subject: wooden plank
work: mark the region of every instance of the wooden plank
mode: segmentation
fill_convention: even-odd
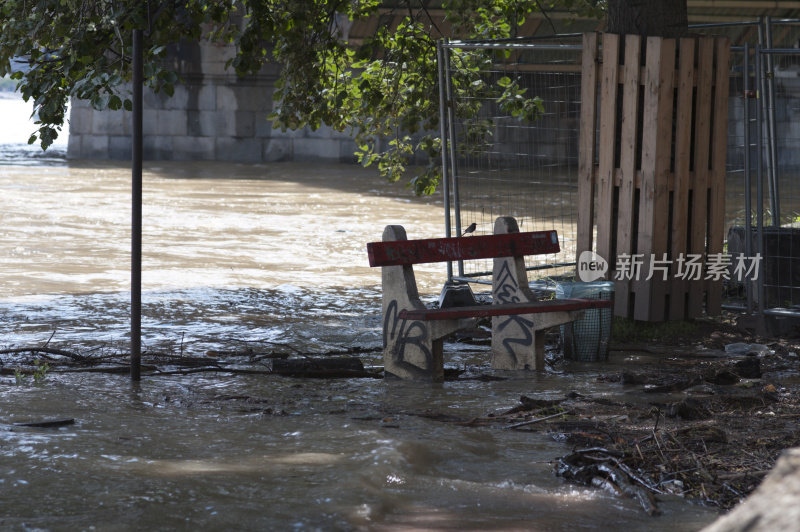
[[[695,131],[694,154],[694,179],[691,184],[692,196],[691,210],[692,222],[689,246],[691,255],[700,256],[700,262],[705,263],[706,243],[707,209],[710,139],[711,129],[712,91],[714,48],[714,37],[703,37],[698,40],[698,60],[694,127]],[[697,280],[693,279],[689,281],[688,292],[688,317],[695,318],[702,316],[705,284],[701,277]]]
[[[473,317],[477,318],[497,316],[573,311],[586,309],[607,308],[612,304],[611,300],[572,298],[574,299],[559,299],[521,303],[514,303],[498,305],[479,305],[433,309],[403,310],[397,315],[401,319],[431,321],[436,320],[461,319]]]
[[[655,161],[655,186],[654,191],[652,252],[655,260],[662,260],[668,256],[669,224],[669,181],[672,153],[672,145],[675,66],[677,41],[673,39],[663,39],[660,60],[660,89],[658,97],[658,116],[657,135],[659,143]],[[651,302],[650,321],[662,321],[668,317],[666,301],[668,290],[668,282],[661,273],[656,273],[651,280],[653,298]]]
[[[641,183],[638,210],[638,226],[637,249],[639,253],[644,254],[648,261],[647,254],[652,253],[654,224],[653,202],[655,191],[655,161],[658,149],[659,140],[657,136],[658,102],[658,92],[660,88],[660,63],[662,39],[650,37],[646,42],[646,54],[644,80],[644,99],[641,172]],[[649,312],[652,296],[649,283],[645,283],[641,278],[633,282],[635,301],[633,318],[647,321],[651,317]]]
[[[712,131],[711,162],[709,190],[710,197],[708,249],[710,254],[722,253],[725,234],[725,197],[727,142],[728,108],[730,58],[730,41],[724,37],[717,37],[716,42],[716,55],[714,97],[714,110]],[[707,288],[707,303],[706,312],[710,315],[715,315],[721,312],[722,293],[723,287],[721,281],[709,281],[710,285]]]
[[[634,189],[637,189],[641,187],[641,171],[637,169],[634,173]],[[621,174],[621,170],[617,167],[615,177],[615,186],[621,186],[622,182]],[[637,121],[642,119],[637,117]],[[637,143],[641,140],[637,138]],[[638,145],[636,148],[638,149]]]
[[[599,161],[597,188],[598,201],[596,206],[597,240],[596,252],[599,256],[614,263],[612,255],[614,204],[614,180],[617,120],[617,104],[619,88],[619,60],[620,36],[616,34],[607,33],[603,34],[601,81],[600,94]]]
[[[679,62],[679,75],[676,118],[675,158],[673,184],[673,200],[671,238],[671,258],[673,266],[671,276],[669,319],[674,320],[684,319],[686,314],[686,282],[676,276],[675,263],[678,257],[688,255],[688,243],[689,202],[688,198],[691,146],[696,41],[692,38],[680,39]]]
[[[667,246],[668,202],[668,180],[671,151],[672,111],[675,46],[675,40],[649,36],[647,40],[642,149],[642,182],[639,201],[639,230],[637,242],[637,252],[644,255],[642,278],[650,272],[652,258],[661,260]],[[648,281],[635,282],[635,302],[634,319],[659,321],[664,319],[664,300],[666,293],[663,283],[654,278]]]
[[[582,72],[581,89],[581,112],[579,136],[578,189],[578,209],[576,255],[576,261],[581,252],[593,249],[594,199],[594,165],[596,145],[596,113],[598,62],[597,54],[598,48],[598,33],[584,33],[583,40]]]
[[[508,257],[556,253],[561,251],[556,230],[478,236],[373,242],[366,244],[370,267],[389,266],[502,257]]]
[[[638,146],[637,131],[639,120],[639,96],[641,81],[641,37],[636,35],[626,35],[625,40],[625,65],[623,83],[622,119],[620,141],[619,198],[616,250],[616,258],[624,254],[630,255],[633,251],[633,225],[635,218],[634,202],[637,178],[636,157]],[[629,317],[630,293],[631,284],[629,280],[616,280],[615,285],[615,315]],[[609,256],[609,262],[613,262]]]

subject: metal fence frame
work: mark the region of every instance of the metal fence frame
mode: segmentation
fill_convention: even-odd
[[[495,41],[439,41],[438,46],[440,101],[440,133],[442,140],[442,153],[443,187],[445,215],[445,236],[462,235],[462,206],[459,173],[458,135],[454,113],[454,94],[452,82],[451,53],[453,49],[470,50],[485,49],[527,51],[575,52],[579,55],[582,48],[580,41],[582,34],[563,34],[555,37],[499,40]],[[491,271],[465,272],[464,261],[458,261],[455,273],[452,264],[448,264],[448,280],[465,281],[476,283],[489,283],[479,278],[491,275]],[[575,266],[574,260],[551,260],[546,264],[528,265],[527,270],[540,270]],[[552,40],[576,40],[577,44],[553,44]],[[551,42],[540,42],[545,39]]]
[[[762,315],[789,316],[800,317],[800,301],[794,299],[795,284],[791,284],[791,278],[795,276],[794,269],[800,269],[800,263],[796,264],[791,259],[793,251],[790,247],[788,257],[784,257],[785,250],[779,250],[778,260],[789,258],[789,272],[790,284],[784,287],[782,279],[768,279],[765,261],[771,258],[765,247],[767,236],[766,228],[777,229],[778,237],[783,233],[791,235],[792,230],[782,225],[781,205],[783,196],[779,175],[780,166],[778,140],[779,142],[775,81],[775,56],[794,56],[800,59],[800,50],[793,48],[772,48],[771,43],[771,24],[767,23],[767,47],[757,45],[754,50],[756,86],[761,88],[763,103],[757,107],[757,139],[755,143],[756,163],[756,251],[763,258],[757,285],[757,295],[755,303],[750,296],[747,302],[747,312],[755,311]],[[767,288],[778,290],[789,288],[788,300],[791,308],[785,308],[779,303],[768,308],[769,298],[766,292]],[[765,203],[769,204],[769,213],[764,212]],[[768,202],[763,196],[768,192]],[[800,24],[800,20],[790,22]],[[764,224],[768,219],[769,225]]]
[[[741,55],[743,117],[742,121],[744,162],[742,168],[733,170],[743,172],[744,190],[744,229],[743,250],[746,257],[761,256],[756,283],[744,283],[745,298],[743,304],[728,303],[725,308],[757,316],[800,317],[800,300],[793,296],[798,286],[791,283],[795,268],[800,273],[800,264],[792,265],[791,256],[774,255],[765,249],[765,242],[770,235],[790,233],[790,229],[782,228],[782,194],[780,179],[781,167],[779,156],[779,142],[782,138],[778,130],[778,112],[786,110],[779,107],[776,86],[776,56],[796,56],[800,64],[800,51],[796,48],[780,48],[774,46],[773,35],[775,26],[792,24],[800,27],[800,19],[775,19],[765,17],[758,20],[727,25],[755,25],[757,29],[757,43],[748,43],[731,49]],[[782,287],[779,274],[777,280],[767,279],[766,262],[788,260],[790,284]],[[779,304],[769,304],[768,289],[772,291],[789,289],[789,308],[784,308]]]

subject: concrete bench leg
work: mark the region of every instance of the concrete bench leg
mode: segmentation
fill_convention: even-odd
[[[386,374],[405,379],[420,379],[441,382],[443,378],[443,339],[472,322],[475,320],[451,320],[437,321],[407,320],[399,318],[399,313],[404,310],[425,309],[424,304],[420,301],[412,265],[382,267],[384,367]],[[383,241],[407,240],[403,226],[387,226],[383,234]]]
[[[384,368],[387,376],[409,379],[429,380],[435,382],[442,382],[444,377],[443,364],[443,338],[462,328],[459,320],[451,320],[431,322],[401,319],[397,318],[398,308],[391,305],[384,317],[383,328],[384,350]]]
[[[433,341],[429,323],[405,320],[397,318],[398,309],[396,305],[390,305],[389,309],[384,312],[383,331],[384,353],[384,367],[386,375],[406,379],[422,379],[436,381],[443,381],[443,343],[441,339]]]
[[[573,321],[579,317],[583,311],[569,311],[509,316],[493,317],[492,322],[491,366],[496,369],[513,370],[544,370],[544,339],[546,329]]]
[[[492,347],[491,364],[494,369],[521,370],[544,370],[544,329],[567,323],[579,317],[582,311],[569,311],[492,317]],[[494,258],[492,290],[493,302],[497,304],[532,302],[537,300],[529,288],[523,257]],[[494,234],[503,234],[520,232],[516,220],[512,217],[500,217],[495,221]]]

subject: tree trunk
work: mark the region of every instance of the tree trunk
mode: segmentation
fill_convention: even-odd
[[[680,37],[688,33],[687,0],[608,0],[607,29],[608,33],[623,34],[633,34],[645,36],[672,37]]]

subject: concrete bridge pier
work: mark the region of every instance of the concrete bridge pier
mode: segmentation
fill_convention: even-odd
[[[258,75],[241,78],[225,68],[226,61],[234,56],[234,47],[200,42],[177,45],[170,50],[169,59],[181,75],[184,83],[176,84],[173,97],[147,89],[144,94],[143,145],[144,158],[148,160],[209,160],[260,163],[285,161],[354,162],[355,143],[348,135],[323,127],[315,131],[308,129],[284,132],[273,128],[267,117],[273,109],[273,92],[279,69],[279,65],[268,65]],[[127,160],[131,155],[131,114],[126,111],[95,111],[88,101],[73,99],[70,116],[70,135],[67,156],[72,159],[96,159]]]

